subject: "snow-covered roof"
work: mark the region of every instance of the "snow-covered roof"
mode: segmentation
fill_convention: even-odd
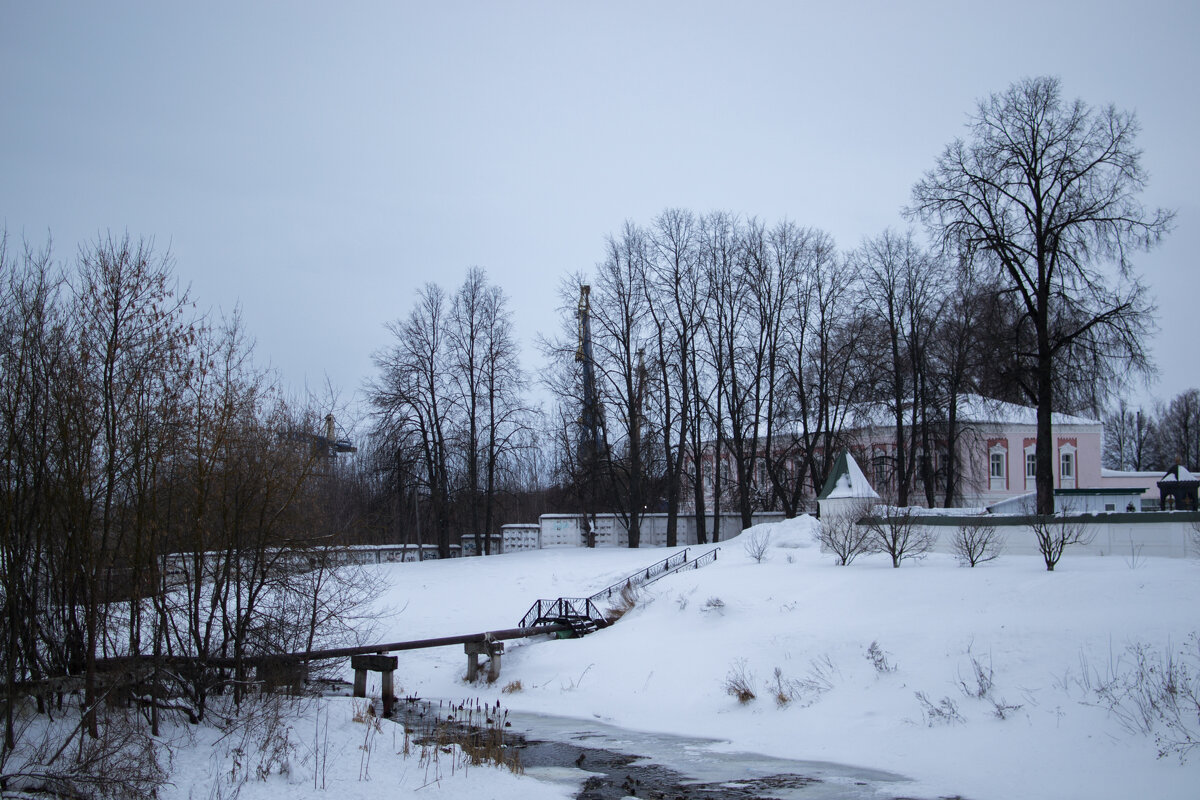
[[[1003,425],[1022,425],[1035,426],[1037,422],[1037,411],[1035,407],[1019,405],[974,394],[959,395],[956,416],[959,423]],[[857,407],[848,421],[849,427],[888,427],[894,425],[894,413],[884,404],[871,404]],[[1097,420],[1054,411],[1052,415],[1052,426],[1078,425],[1098,427],[1101,423]]]
[[[1141,471],[1131,470],[1117,470],[1101,467],[1101,478],[1139,478],[1146,479],[1150,478],[1159,479],[1162,474],[1156,470],[1145,470]]]
[[[1168,469],[1165,475],[1160,478],[1159,483],[1166,483],[1178,481],[1183,482],[1200,480],[1192,473],[1179,463]]]
[[[855,460],[847,450],[843,450],[839,455],[818,499],[879,499],[879,496],[870,485],[865,475]]]

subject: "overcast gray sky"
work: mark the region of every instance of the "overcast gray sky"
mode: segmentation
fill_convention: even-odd
[[[663,208],[719,209],[824,228],[846,249],[892,225],[899,228],[912,185],[962,126],[978,99],[1028,75],[1057,75],[1067,96],[1138,112],[1149,183],[1144,202],[1178,210],[1177,228],[1164,245],[1136,262],[1158,298],[1160,333],[1153,346],[1162,377],[1146,397],[1168,397],[1200,382],[1196,367],[1200,180],[1200,4],[1193,2],[928,2],[284,3],[0,3],[0,225],[38,245],[51,233],[60,259],[72,259],[79,244],[109,230],[156,238],[202,306],[228,310],[239,302],[260,356],[294,386],[321,387],[326,376],[349,396],[372,375],[371,353],[389,342],[383,324],[408,313],[416,288],[432,279],[453,290],[476,264],[509,294],[531,367],[535,332],[553,329],[558,280],[601,259],[603,238],[628,218],[645,224]]]

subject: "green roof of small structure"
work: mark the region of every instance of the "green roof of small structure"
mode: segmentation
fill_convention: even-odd
[[[831,471],[819,495],[818,500],[834,498],[864,498],[876,499],[880,497],[870,485],[860,467],[847,450],[843,449],[839,454]]]

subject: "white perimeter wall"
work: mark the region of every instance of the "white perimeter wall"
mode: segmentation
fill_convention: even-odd
[[[1138,513],[1072,517],[1084,526],[1090,539],[1090,543],[1070,546],[1065,551],[1066,557],[1079,554],[1129,556],[1135,553],[1140,556],[1155,556],[1179,558],[1199,555],[1196,542],[1200,538],[1194,526],[1200,525],[1200,513]],[[953,540],[960,524],[988,524],[996,530],[1004,544],[1004,553],[1019,555],[1039,555],[1036,537],[1026,518],[1016,517],[1011,522],[983,517],[938,517],[938,523],[923,526],[934,535],[934,552],[954,554]]]
[[[540,516],[541,548],[585,547],[579,515],[549,514]],[[596,516],[596,547],[628,547],[628,535],[625,526],[615,515],[601,514]],[[642,516],[640,547],[667,547],[667,514],[653,513]],[[693,546],[697,544],[696,518],[692,515],[679,514],[678,519],[677,546]],[[719,540],[726,540],[742,532],[741,517],[736,514],[721,514],[720,519]],[[752,524],[778,522],[784,518],[783,512],[756,512],[752,517]],[[706,539],[712,543],[717,520],[711,515],[706,515]]]

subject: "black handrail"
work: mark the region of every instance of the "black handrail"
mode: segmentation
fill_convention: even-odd
[[[688,561],[688,548],[656,563],[586,598],[570,598],[560,597],[554,600],[538,599],[520,620],[519,627],[523,628],[543,622],[590,619],[597,622],[604,622],[606,618],[596,604],[598,600],[611,598],[612,594],[627,588],[636,588],[656,581],[670,574],[691,568],[696,569],[716,561],[720,547],[716,547],[695,559]]]
[[[646,584],[685,565],[688,561],[687,556],[690,548],[686,548],[682,551],[657,562],[642,570],[591,595],[589,599],[596,600],[602,597],[606,599],[611,597],[614,592],[619,592],[627,587],[632,588]]]
[[[591,598],[574,598],[560,597],[552,600],[539,598],[522,618],[519,628],[527,628],[542,622],[554,622],[589,619],[595,621],[602,621],[605,617]]]

